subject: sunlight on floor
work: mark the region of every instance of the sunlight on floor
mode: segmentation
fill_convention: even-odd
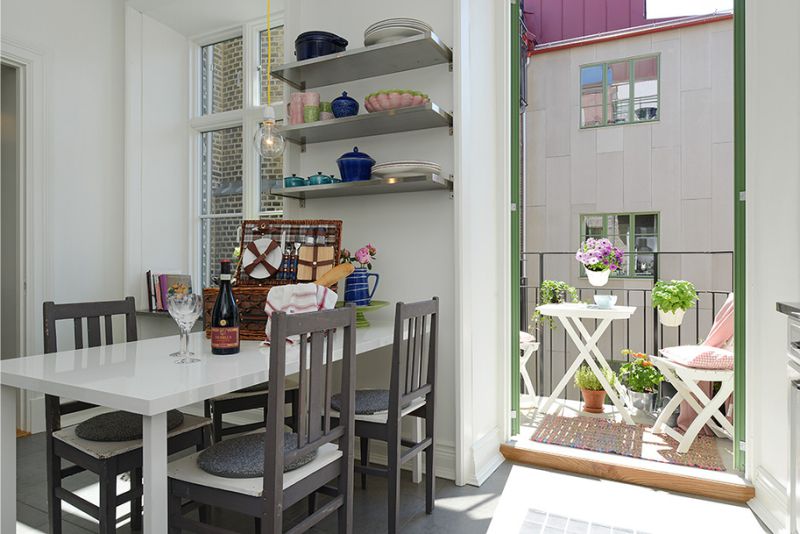
[[[627,533],[670,534],[678,532],[728,532],[740,534],[753,534],[765,532],[748,507],[685,496],[638,486],[519,466],[513,466],[489,530],[489,534],[563,534]]]
[[[92,504],[99,505],[99,483],[98,482],[77,488],[68,488],[74,493]],[[64,515],[69,514],[91,523],[97,525],[98,521],[72,505],[66,502],[62,502],[62,508]],[[129,522],[130,503],[126,502],[117,506],[117,528]],[[130,489],[130,482],[124,474],[117,477],[117,495],[121,495]]]

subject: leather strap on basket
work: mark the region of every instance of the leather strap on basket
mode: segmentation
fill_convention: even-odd
[[[310,267],[312,271],[312,280],[317,279],[317,269],[322,266],[330,265],[334,265],[335,261],[335,257],[329,260],[318,260],[318,253],[321,246],[315,245],[311,248],[313,248],[313,257],[312,261],[298,259],[298,263],[303,266]]]
[[[262,254],[258,249],[254,242],[248,243],[246,249],[250,251],[256,258],[248,265],[244,267],[245,273],[250,275],[255,268],[262,264],[266,269],[270,276],[274,276],[278,269],[267,262],[267,258],[268,254],[280,247],[275,241],[271,241]]]

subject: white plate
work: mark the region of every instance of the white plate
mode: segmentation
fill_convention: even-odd
[[[279,269],[283,258],[282,252],[279,246],[267,255],[267,263],[274,267],[275,269]],[[269,272],[263,264],[259,264],[248,276],[255,279],[265,279],[271,276]],[[250,250],[245,247],[242,258],[242,270],[257,258]],[[254,243],[259,253],[263,253],[273,240],[264,237],[254,241]]]
[[[369,46],[403,39],[419,35],[425,32],[424,30],[412,28],[390,27],[389,28],[378,30],[365,37],[364,42],[365,46]]]
[[[421,20],[408,18],[393,18],[391,19],[385,19],[372,24],[365,29],[365,34],[380,28],[396,25],[408,25],[421,28],[432,31],[431,26]]]
[[[373,168],[382,168],[387,166],[406,165],[424,166],[428,166],[436,168],[440,168],[439,164],[435,162],[419,160],[399,160],[395,161],[382,162],[373,166]]]
[[[379,169],[373,169],[373,174],[380,176],[399,177],[397,178],[420,176],[430,174],[439,174],[442,170],[421,166],[389,166]]]

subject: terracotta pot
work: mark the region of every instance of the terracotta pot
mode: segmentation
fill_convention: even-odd
[[[604,413],[604,402],[606,394],[605,390],[598,390],[600,391],[581,389],[584,400],[584,405],[583,410],[589,413]]]

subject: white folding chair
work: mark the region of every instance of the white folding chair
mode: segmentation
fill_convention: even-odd
[[[676,389],[677,393],[663,409],[653,427],[654,433],[665,433],[679,443],[677,453],[686,453],[706,423],[718,437],[733,438],[733,425],[719,409],[734,391],[734,370],[728,370],[691,368],[661,356],[650,356],[652,361],[665,377]],[[683,435],[664,424],[684,399],[698,414]],[[721,384],[717,393],[711,399],[697,384],[702,381],[717,382]]]
[[[521,394],[520,404],[527,406],[537,406],[537,400],[535,391],[531,377],[527,368],[527,363],[539,348],[539,344],[531,334],[521,331],[520,334],[520,348],[521,354],[520,367],[520,371],[525,388],[527,393]]]

